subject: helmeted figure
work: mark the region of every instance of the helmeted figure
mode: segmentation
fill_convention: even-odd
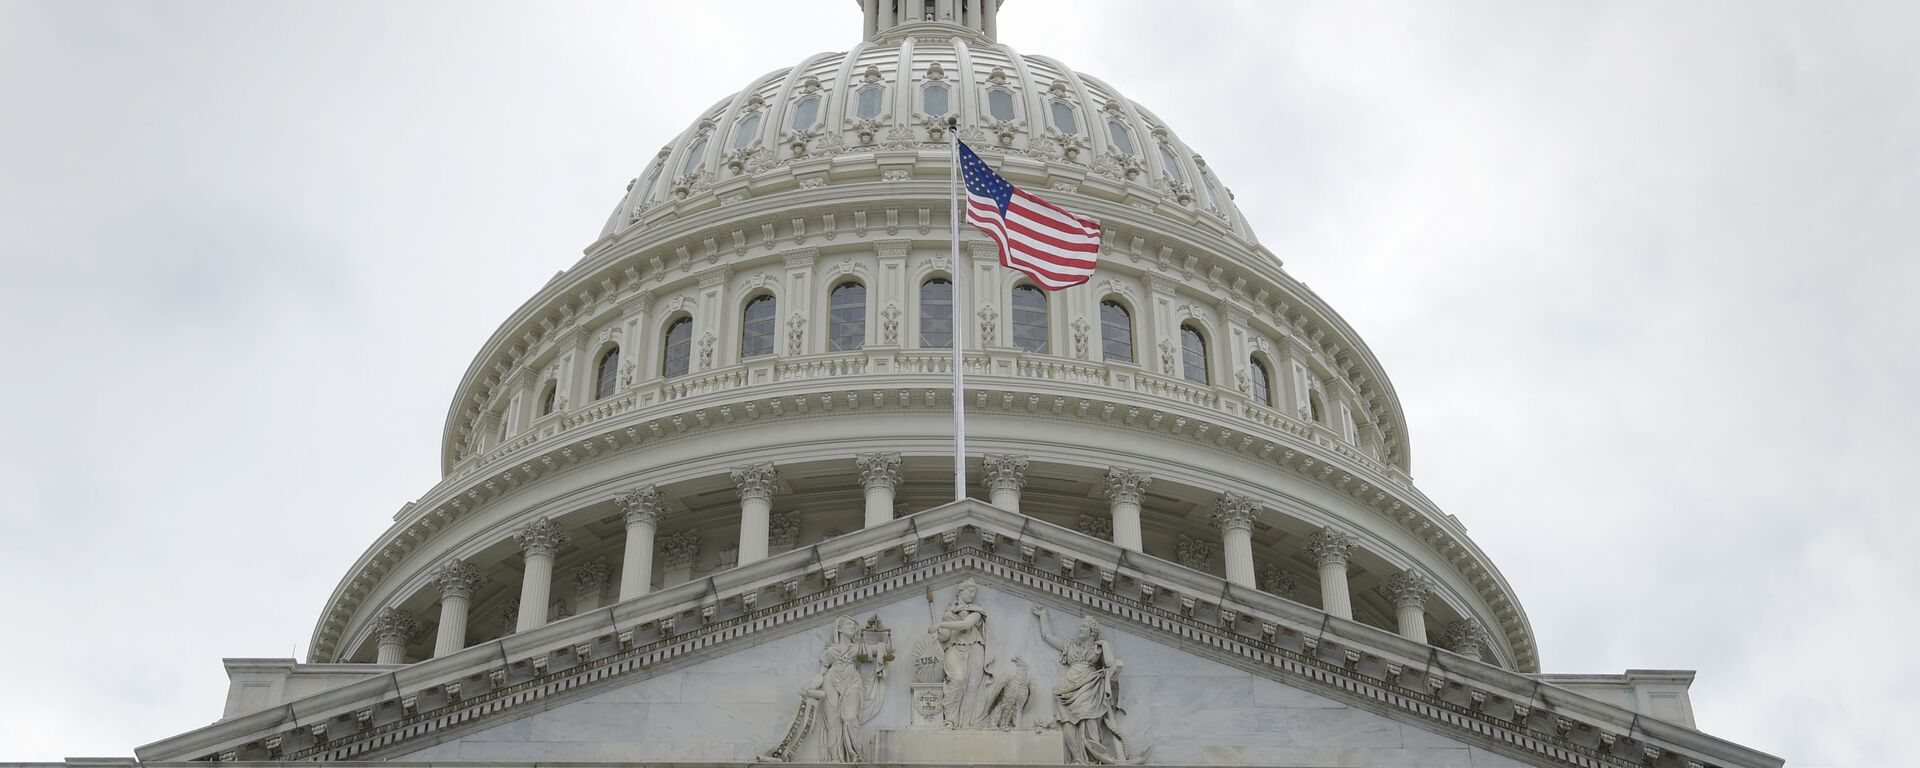
[[[988,666],[991,662],[986,613],[976,602],[978,586],[970,577],[960,584],[940,619],[930,626],[929,631],[939,642],[943,650],[942,668],[945,676],[943,691],[943,716],[949,728],[986,727],[988,675]]]
[[[1061,662],[1067,668],[1055,690],[1056,719],[1064,735],[1069,761],[1078,764],[1141,764],[1146,753],[1131,757],[1117,718],[1124,712],[1120,707],[1117,675],[1123,664],[1108,641],[1099,638],[1099,624],[1090,616],[1082,617],[1077,635],[1064,639],[1051,634],[1045,609],[1035,605],[1032,611],[1039,621],[1041,635],[1046,643],[1060,652]]]

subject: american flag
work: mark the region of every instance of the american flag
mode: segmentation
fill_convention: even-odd
[[[1101,238],[1100,223],[1067,211],[1017,187],[995,173],[965,143],[958,143],[961,172],[967,192],[966,220],[999,244],[1001,265],[1026,273],[1044,290],[1057,290],[1087,282],[1093,274]]]

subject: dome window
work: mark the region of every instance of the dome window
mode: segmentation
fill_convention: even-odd
[[[708,142],[704,135],[691,145],[683,162],[681,176],[692,175],[698,171]]]
[[[1202,172],[1203,183],[1202,188],[1208,207],[1215,211],[1223,210],[1219,200],[1219,195],[1215,181],[1210,173]]]
[[[1178,158],[1169,146],[1161,143],[1158,148],[1164,168],[1168,176],[1175,182],[1185,184],[1186,180],[1185,174]]]
[[[692,318],[683,317],[670,324],[663,337],[662,378],[672,378],[684,375],[689,372],[692,346]]]
[[[1309,417],[1315,423],[1326,425],[1326,412],[1320,392],[1316,390],[1310,390],[1308,395],[1309,407]]]
[[[954,331],[953,298],[952,284],[944,278],[932,278],[923,283],[920,292],[920,346],[928,348],[946,348],[952,346]]]
[[[990,116],[994,119],[1000,121],[1013,121],[1016,115],[1013,96],[1011,92],[1003,89],[988,90],[988,108]]]
[[[845,282],[835,287],[830,294],[829,343],[831,351],[843,351],[859,349],[864,346],[866,290],[864,285],[858,282]]]
[[[1013,288],[1011,299],[1011,327],[1014,346],[1031,352],[1048,353],[1048,309],[1047,298],[1039,288],[1031,285],[1018,285]]]
[[[770,295],[763,295],[748,302],[742,316],[741,357],[746,358],[769,355],[774,352],[774,338],[777,310],[775,298]]]
[[[595,399],[602,399],[615,393],[617,382],[617,373],[619,365],[619,347],[613,347],[606,351],[601,357],[598,364],[595,388]]]
[[[881,114],[885,90],[884,86],[874,85],[863,88],[858,92],[856,110],[856,117],[863,119],[872,119],[877,117]]]
[[[807,96],[799,101],[795,106],[791,130],[798,131],[810,130],[818,120],[820,97],[816,96]]]
[[[1180,328],[1184,379],[1205,385],[1210,382],[1206,350],[1206,342],[1200,331],[1190,324],[1183,324]]]
[[[1125,124],[1117,119],[1109,119],[1107,125],[1111,139],[1116,151],[1123,155],[1130,157],[1137,155],[1131,132]]]
[[[1103,358],[1108,361],[1134,362],[1134,346],[1130,314],[1123,304],[1112,300],[1103,300],[1100,305],[1101,340]]]
[[[553,413],[556,407],[557,393],[557,382],[549,381],[543,391],[541,398],[540,415],[544,417]]]
[[[742,149],[748,146],[756,138],[761,122],[761,114],[755,113],[742,118],[736,126],[733,142],[733,149]]]
[[[923,111],[926,115],[935,117],[944,116],[949,113],[949,87],[942,84],[928,84],[923,89]]]
[[[1064,101],[1055,100],[1050,103],[1050,111],[1055,128],[1063,134],[1075,135],[1079,133],[1076,114],[1072,106]]]
[[[1249,370],[1251,395],[1255,401],[1264,406],[1272,407],[1271,396],[1271,381],[1269,372],[1266,366],[1257,359],[1249,359]]]

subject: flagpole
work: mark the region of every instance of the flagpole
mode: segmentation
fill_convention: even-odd
[[[953,363],[953,391],[952,395],[955,433],[955,462],[954,467],[955,501],[967,499],[964,410],[963,331],[967,317],[963,275],[967,271],[960,259],[959,165],[960,161],[957,131],[958,118],[949,118],[947,123],[951,157],[950,174],[951,263],[953,276],[952,333]]]

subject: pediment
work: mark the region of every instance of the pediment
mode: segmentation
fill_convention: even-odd
[[[1025,660],[1035,684],[1017,730],[1045,729],[1055,718],[1051,692],[1065,674],[1059,653],[1043,644],[1031,608],[1047,610],[1056,635],[1072,633],[1081,614],[1096,619],[1120,656],[1118,724],[1151,764],[1372,765],[1639,765],[1623,758],[1635,749],[1692,755],[1724,744],[1693,730],[1635,719],[1632,713],[1502,670],[1030,518],[967,499],[480,646],[143,747],[144,760],[507,761],[752,762],[786,737],[801,692],[822,669],[822,653],[836,618],[876,619],[891,632],[896,657],[880,687],[885,695],[856,733],[859,745],[913,723],[911,644],[928,631],[928,593],[938,611],[964,578],[977,581],[998,680],[1016,655]],[[805,762],[822,758],[817,722],[785,756]],[[941,762],[1051,762],[954,756]]]

